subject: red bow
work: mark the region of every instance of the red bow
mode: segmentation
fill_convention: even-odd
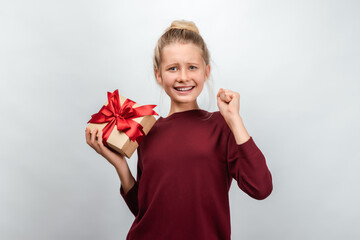
[[[132,141],[136,141],[140,143],[145,135],[142,125],[132,119],[135,118],[140,117],[148,115],[158,115],[153,109],[157,105],[144,105],[139,107],[133,108],[135,102],[127,98],[121,107],[120,100],[118,90],[115,90],[113,93],[107,92],[108,104],[103,106],[98,113],[92,115],[88,123],[94,123],[98,124],[107,122],[107,125],[102,129],[103,135],[103,141],[104,145],[108,146],[106,142],[110,135],[115,125],[119,131],[123,131]]]

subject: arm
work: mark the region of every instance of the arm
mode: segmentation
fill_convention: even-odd
[[[141,170],[139,164],[139,151],[137,151],[138,153],[137,175],[137,180],[134,179],[131,174],[132,179],[131,181],[133,182],[128,191],[124,190],[126,189],[126,185],[121,184],[120,189],[120,193],[130,210],[136,218],[139,210],[138,205],[138,184],[140,180],[141,176]]]
[[[264,199],[269,196],[273,189],[272,182],[272,176],[266,164],[266,161],[264,156],[253,140],[249,135],[244,125],[241,117],[239,113],[240,95],[236,92],[229,90],[220,89],[217,96],[219,110],[231,131],[230,132],[228,137],[227,158],[228,166],[230,175],[238,182],[238,186],[245,192],[252,197],[259,200]]]
[[[116,162],[114,165],[120,179],[121,185],[124,195],[126,195],[129,191],[135,184],[136,181],[135,180],[130,170],[126,160],[125,159],[121,159],[121,160]]]
[[[86,141],[96,152],[104,157],[110,164],[114,166],[118,174],[121,183],[120,192],[125,201],[132,213],[136,216],[138,211],[137,190],[137,183],[132,175],[125,158],[122,154],[113,151],[108,148],[103,144],[102,139],[102,131],[98,131],[96,128],[92,133],[88,127],[85,131],[86,135]]]
[[[264,156],[260,150],[256,145],[252,137],[247,141],[241,144],[237,144],[233,134],[230,130],[229,134],[227,146],[227,161],[229,174],[236,180],[239,187],[242,190],[250,196],[255,199],[260,200],[264,199],[270,195],[272,191],[273,187],[272,182],[272,176],[267,166],[266,161]]]

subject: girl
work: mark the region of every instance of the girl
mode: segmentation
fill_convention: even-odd
[[[239,188],[253,198],[260,200],[266,198],[272,191],[272,177],[262,153],[248,133],[239,114],[239,93],[220,88],[216,98],[219,111],[211,113],[198,107],[197,100],[210,74],[209,53],[207,47],[194,23],[185,21],[174,21],[157,42],[154,55],[154,71],[156,80],[169,96],[171,100],[170,112],[167,117],[160,117],[137,149],[138,159],[136,181],[132,175],[124,157],[106,148],[102,142],[102,132],[86,130],[86,142],[112,164],[118,173],[121,182],[120,193],[135,218],[126,239],[131,240],[192,240],[225,240],[230,239],[231,230],[228,192],[233,178],[236,180]]]

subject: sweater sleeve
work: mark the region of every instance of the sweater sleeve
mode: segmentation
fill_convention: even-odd
[[[121,184],[120,189],[120,193],[124,200],[127,205],[134,216],[136,216],[138,212],[138,184],[140,180],[141,176],[141,171],[139,163],[139,150],[138,152],[138,156],[137,171],[137,175],[135,183],[131,189],[125,194],[123,188]]]
[[[252,137],[247,141],[241,144],[237,144],[233,134],[230,130],[227,145],[227,159],[228,169],[231,176],[233,178],[237,181],[239,188],[253,198],[259,200],[265,199],[267,197],[271,194],[273,188],[272,181],[272,176],[267,166],[266,161],[264,156],[260,150],[255,143]]]

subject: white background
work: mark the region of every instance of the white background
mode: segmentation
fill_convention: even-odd
[[[359,176],[360,164],[359,144],[360,96],[359,91],[360,55],[360,5],[359,1],[282,0],[266,1],[134,1],[104,0],[100,1],[70,0],[2,0],[0,4],[0,109],[1,113],[0,168],[0,240],[37,239],[124,239],[134,219],[119,193],[120,182],[114,168],[86,144],[84,130],[91,115],[97,112],[106,100],[106,92],[119,89],[120,94],[143,104],[158,104],[156,109],[163,117],[169,113],[169,98],[156,84],[152,72],[152,56],[156,41],[174,19],[192,20],[196,23],[209,48],[212,59],[212,74],[215,94],[220,87],[240,92],[240,112],[248,131],[265,156],[273,177],[274,190],[267,199],[260,201],[250,198],[233,183],[230,192],[232,239],[284,239],[288,240],[321,239],[360,239]],[[135,153],[128,163],[135,177],[137,157]],[[207,97],[201,97],[200,106],[208,110],[217,111],[216,102],[211,109],[206,107]]]

